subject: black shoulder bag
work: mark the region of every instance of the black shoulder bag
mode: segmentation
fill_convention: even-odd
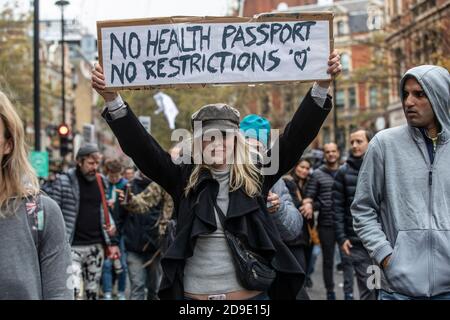
[[[276,271],[269,265],[268,261],[256,253],[248,249],[246,245],[236,236],[226,230],[224,222],[225,220],[225,215],[216,203],[214,201],[214,205],[216,209],[223,228],[226,240],[231,250],[233,257],[238,279],[243,287],[249,290],[262,291],[267,291],[276,277]]]

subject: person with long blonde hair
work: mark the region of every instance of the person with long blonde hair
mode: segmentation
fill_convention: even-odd
[[[23,123],[6,95],[0,91],[0,241],[0,299],[26,300],[31,299],[73,299],[73,291],[69,287],[71,273],[69,268],[71,264],[70,251],[65,235],[65,228],[61,211],[55,202],[46,196],[41,195],[38,180],[33,169],[28,161]]]
[[[117,138],[122,148],[144,174],[160,185],[172,196],[175,208],[174,215],[178,223],[174,239],[161,260],[164,274],[159,293],[161,299],[211,300],[221,299],[236,300],[294,299],[303,284],[304,272],[289,249],[282,240],[273,220],[268,212],[266,200],[270,189],[280,178],[294,166],[305,149],[315,137],[332,107],[331,98],[327,93],[330,81],[316,82],[305,98],[276,144],[279,153],[267,151],[273,161],[278,161],[278,170],[274,173],[261,174],[263,167],[250,156],[255,153],[239,130],[240,113],[228,104],[218,103],[206,105],[192,115],[191,120],[193,131],[192,152],[190,156],[183,152],[183,163],[174,163],[169,155],[145,129],[118,93],[107,89],[102,68],[98,63],[92,73],[92,86],[104,98],[106,105],[103,115]],[[260,269],[251,269],[251,274],[244,275],[241,271],[245,269],[235,252],[245,252],[251,255],[246,261],[255,261],[252,257],[258,257],[260,263],[256,263]],[[335,77],[341,70],[338,53],[332,52],[328,62],[328,73]],[[258,276],[267,275],[266,279],[254,280]],[[236,249],[235,243],[239,243],[245,249]]]

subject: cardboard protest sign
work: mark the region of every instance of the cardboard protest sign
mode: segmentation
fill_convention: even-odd
[[[111,89],[133,89],[201,85],[325,80],[331,77],[326,73],[328,57],[333,48],[332,33],[332,24],[333,14],[329,12],[319,13],[285,14],[267,14],[254,19],[231,17],[179,17],[97,22],[99,57],[105,74],[107,87]]]

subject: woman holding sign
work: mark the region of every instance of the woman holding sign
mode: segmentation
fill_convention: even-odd
[[[232,300],[259,299],[294,299],[303,284],[304,272],[282,239],[268,212],[266,200],[272,185],[296,164],[305,149],[316,136],[332,107],[331,97],[326,94],[331,81],[316,82],[301,103],[284,132],[267,153],[279,165],[276,171],[263,175],[262,166],[253,162],[251,155],[255,152],[239,131],[239,111],[225,104],[214,104],[206,105],[192,115],[193,139],[191,156],[183,157],[183,163],[174,164],[169,155],[143,127],[128,105],[123,102],[119,94],[106,89],[102,67],[96,65],[92,75],[92,86],[107,101],[103,115],[113,131],[125,153],[131,157],[142,172],[164,188],[173,197],[175,208],[174,216],[177,220],[176,234],[161,262],[164,272],[160,293],[161,299],[190,299],[201,300],[228,299]],[[341,72],[340,58],[336,51],[329,56],[328,72],[333,78]]]

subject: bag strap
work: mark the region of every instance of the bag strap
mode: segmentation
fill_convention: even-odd
[[[241,250],[245,250],[248,254],[249,253],[259,261],[264,261],[265,264],[269,264],[268,263],[265,258],[250,249],[249,249],[248,245],[243,242],[239,237],[233,234],[225,229],[224,224],[226,216],[225,215],[218,205],[216,201],[212,201],[214,202],[214,206],[218,213],[219,218],[221,222],[224,232],[226,241],[228,245],[232,250],[233,254],[233,259],[236,264],[240,264],[238,262],[238,257],[237,259],[236,254],[232,248],[236,246],[232,244],[234,243],[238,243],[238,244],[241,248]]]
[[[39,254],[40,241],[43,237],[44,223],[44,214],[41,195],[37,195],[29,198],[27,198],[25,205],[26,214],[36,248]]]
[[[225,221],[226,216],[225,215],[218,205],[215,199],[213,202],[213,203],[219,217],[219,219],[222,225],[222,227],[224,230],[225,231],[224,223]]]
[[[100,191],[103,209],[103,212],[105,220],[106,229],[109,229],[111,225],[108,207],[106,199],[105,192],[101,175],[98,173],[96,173],[96,178],[98,186]]]

